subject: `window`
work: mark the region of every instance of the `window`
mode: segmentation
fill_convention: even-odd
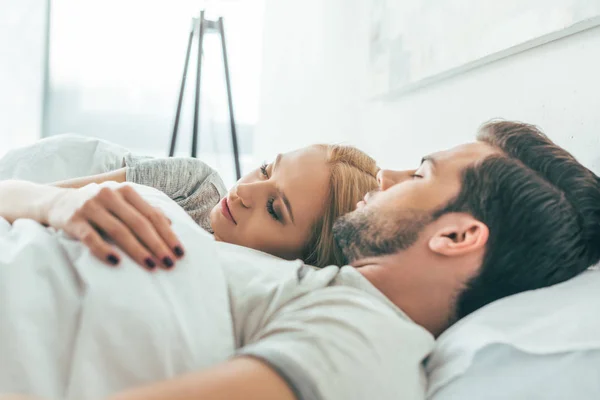
[[[199,16],[200,2],[188,0],[153,2],[138,0],[52,0],[50,34],[49,89],[45,135],[53,135],[67,132],[99,137],[122,145],[137,153],[156,156],[167,156],[192,16]],[[243,171],[256,162],[252,158],[253,130],[257,120],[261,61],[263,0],[231,1],[207,4],[207,18],[214,19],[220,14],[224,19],[234,106]],[[201,90],[199,157],[221,172],[226,184],[232,184],[235,176],[229,129],[227,101],[220,44],[216,35],[205,34]],[[197,44],[193,43],[180,124],[176,154],[190,156]]]

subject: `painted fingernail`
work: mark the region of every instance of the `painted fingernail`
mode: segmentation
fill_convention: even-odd
[[[184,254],[184,253],[183,249],[179,246],[175,246],[174,248],[174,252],[178,257],[182,257]]]
[[[117,265],[119,262],[119,260],[115,255],[111,254],[107,256],[107,258],[108,262],[113,265]]]
[[[146,258],[145,261],[145,263],[149,269],[154,269],[156,267],[156,263],[150,258]]]
[[[174,264],[171,258],[169,257],[164,257],[163,259],[163,263],[167,268],[171,268]]]

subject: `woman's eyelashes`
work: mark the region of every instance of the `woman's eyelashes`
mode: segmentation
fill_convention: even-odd
[[[266,207],[268,212],[274,220],[279,221],[280,221],[280,218],[274,208],[274,203],[275,199],[271,197],[271,198],[268,199]]]
[[[275,209],[274,204],[275,199],[274,197],[270,197],[267,202],[266,207],[267,210],[271,217],[276,221],[281,222],[282,220],[281,218]],[[268,165],[265,161],[260,168],[260,170],[263,176],[267,179],[269,179],[268,166]]]
[[[423,176],[419,174],[415,174],[417,173],[413,174],[410,176],[413,178],[423,178]]]
[[[262,173],[264,177],[269,178],[269,175],[267,170],[268,166],[268,165],[265,161],[261,166],[260,168],[261,172]]]

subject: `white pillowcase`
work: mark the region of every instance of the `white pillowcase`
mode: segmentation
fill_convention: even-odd
[[[32,145],[15,149],[9,152],[0,159],[0,180],[11,179],[17,179],[26,180],[38,183],[47,183],[84,176],[97,174],[117,169],[123,167],[124,156],[130,152],[125,148],[103,140],[71,134],[64,134],[43,139]]]
[[[488,400],[597,400],[600,392],[600,350],[586,350],[553,354],[531,354],[520,351],[510,345],[495,344],[478,351],[470,367],[460,377],[449,382],[432,395],[429,399]]]
[[[481,399],[482,393],[487,393],[485,399],[499,398],[522,399],[553,399],[562,394],[568,393],[571,399],[600,399],[600,270],[590,269],[574,279],[551,287],[519,294],[495,302],[466,317],[440,336],[426,366],[429,379],[428,398],[437,400],[456,399]],[[548,379],[548,370],[562,375],[560,379]],[[593,373],[597,379],[586,383],[581,380]],[[521,377],[515,377],[515,371],[520,371]]]

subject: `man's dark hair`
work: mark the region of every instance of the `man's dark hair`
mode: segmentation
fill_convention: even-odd
[[[600,180],[596,175],[578,162],[573,156],[550,140],[536,126],[508,121],[496,121],[485,124],[480,130],[477,139],[501,150],[501,154],[490,156],[463,171],[461,192],[435,216],[449,212],[467,212],[488,226],[490,232],[485,254],[479,273],[469,281],[456,302],[455,317],[459,319],[493,301],[515,293],[549,286],[572,278],[600,260]]]

